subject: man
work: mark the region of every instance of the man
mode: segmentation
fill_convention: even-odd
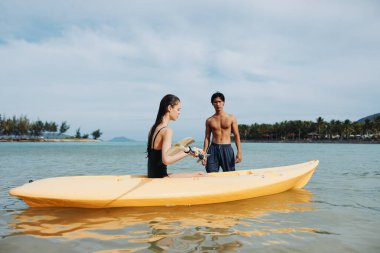
[[[241,162],[242,156],[240,138],[237,121],[235,117],[231,114],[226,113],[224,110],[225,97],[221,92],[215,92],[211,98],[211,102],[215,110],[215,114],[210,117],[206,120],[206,128],[204,142],[204,152],[210,155],[203,161],[203,165],[205,165],[207,173],[214,172],[218,172],[221,166],[223,171],[235,171],[235,163]],[[235,159],[234,151],[231,146],[231,133],[233,134],[237,150],[237,154]],[[210,146],[210,139],[212,133],[212,141]]]

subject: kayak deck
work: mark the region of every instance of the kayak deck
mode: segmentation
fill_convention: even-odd
[[[44,207],[52,206],[67,207],[103,208],[134,206],[161,206],[184,205],[194,205],[227,202],[279,193],[292,189],[303,188],[311,178],[319,162],[315,160],[309,162],[293,165],[261,169],[234,171],[230,172],[210,173],[200,177],[150,178],[140,175],[110,176],[82,176],[47,178],[35,181],[10,190],[10,194],[18,197],[26,202],[29,206]]]

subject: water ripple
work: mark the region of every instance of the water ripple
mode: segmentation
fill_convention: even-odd
[[[380,208],[376,207],[371,207],[363,205],[359,203],[351,204],[336,204],[325,201],[323,201],[313,200],[312,203],[316,203],[325,204],[330,206],[339,207],[343,207],[348,208],[346,207],[353,208],[366,209],[375,211],[380,212]]]

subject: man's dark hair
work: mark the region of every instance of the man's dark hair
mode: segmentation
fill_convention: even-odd
[[[223,94],[221,92],[218,92],[214,93],[211,97],[211,103],[213,103],[213,100],[217,98],[219,98],[224,102],[225,102],[225,98]]]

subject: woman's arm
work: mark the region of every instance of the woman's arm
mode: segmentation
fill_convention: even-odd
[[[177,161],[182,159],[188,155],[184,152],[180,152],[176,154],[171,156],[167,155],[167,151],[171,148],[172,142],[172,137],[173,133],[172,129],[168,128],[164,130],[162,134],[162,161],[165,165],[169,165],[176,162]]]

